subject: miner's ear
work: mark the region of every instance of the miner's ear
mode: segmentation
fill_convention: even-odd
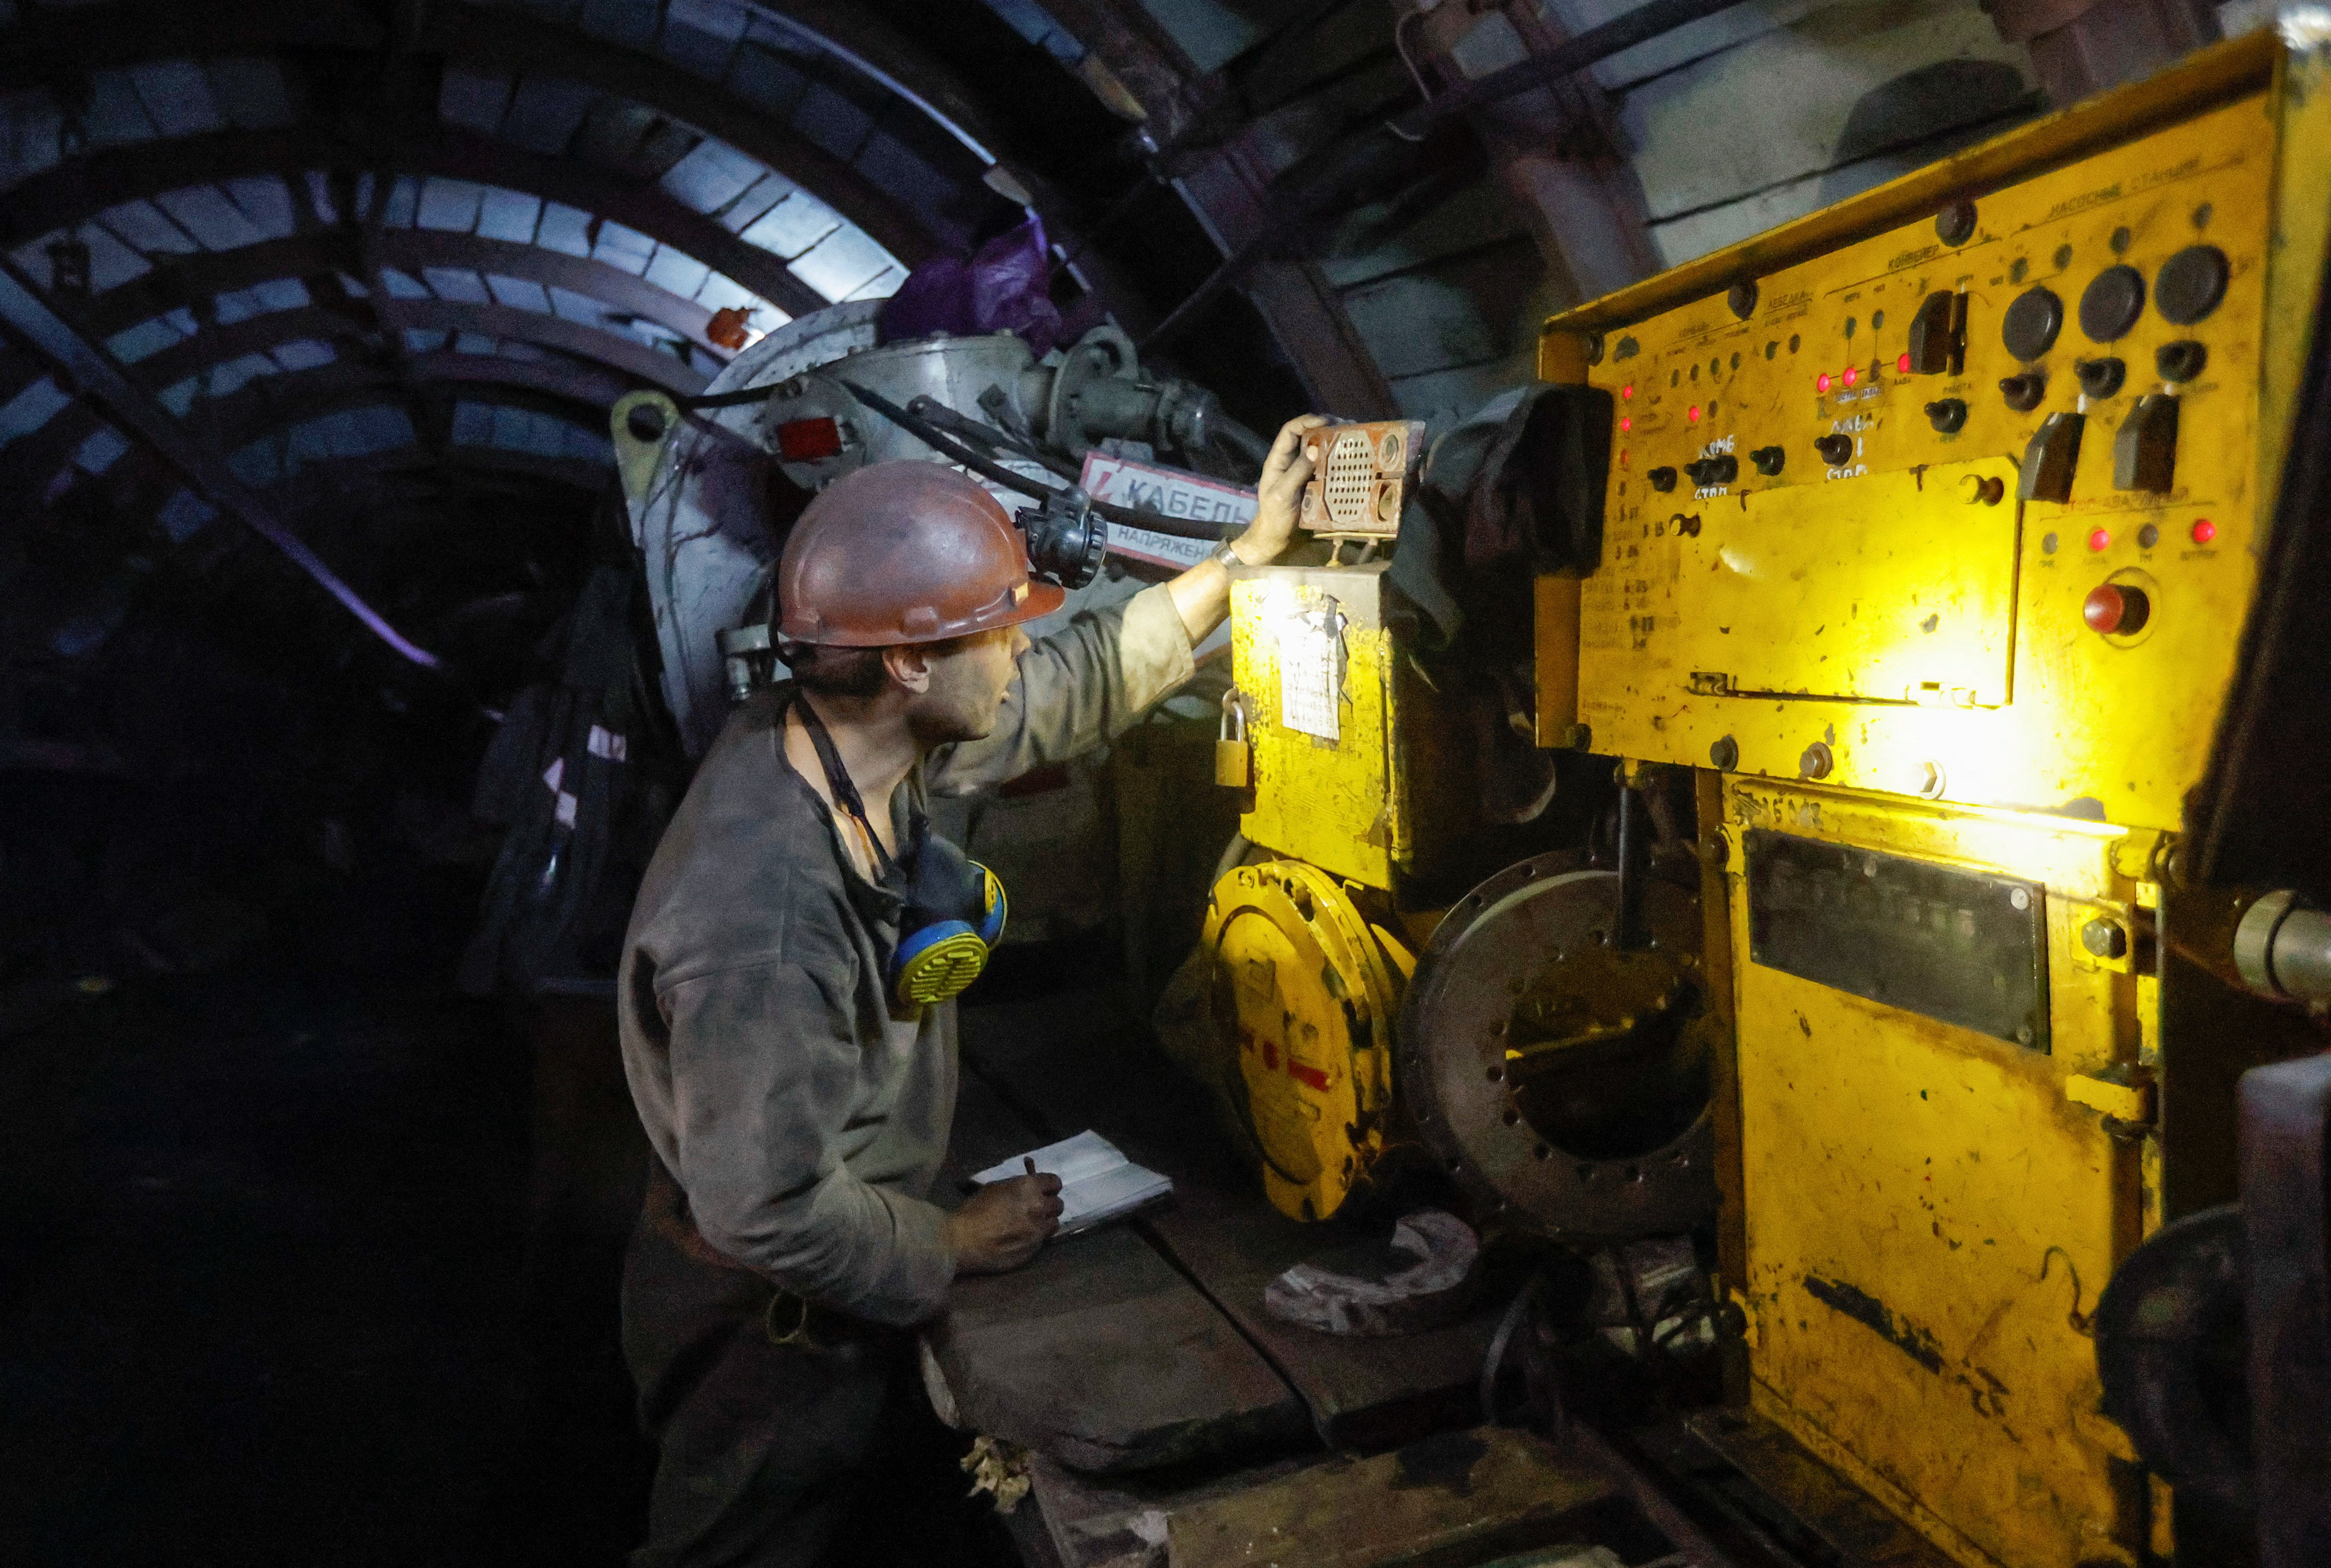
[[[883,662],[886,672],[894,683],[911,693],[920,695],[928,693],[932,681],[933,651],[928,643],[888,646],[883,651]]]

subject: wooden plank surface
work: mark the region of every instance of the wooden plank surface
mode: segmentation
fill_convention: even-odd
[[[1330,1335],[1281,1322],[1262,1309],[1268,1280],[1295,1263],[1389,1229],[1391,1217],[1306,1224],[1281,1216],[1261,1199],[1259,1183],[1220,1133],[1204,1091],[1182,1077],[1099,993],[966,1012],[962,1034],[967,1077],[984,1078],[1050,1137],[1096,1128],[1137,1161],[1173,1175],[1177,1190],[1171,1203],[1136,1222],[1237,1325],[1301,1396],[1321,1440],[1332,1447],[1384,1447],[1434,1428],[1474,1420],[1474,1392],[1489,1343],[1510,1289],[1489,1288],[1469,1317],[1441,1331],[1381,1339]]]
[[[1136,1231],[1111,1225],[1048,1247],[1025,1269],[1004,1275],[966,1277],[956,1283],[948,1316],[924,1335],[963,1427],[1021,1443],[1083,1468],[1102,1472],[1181,1463],[1301,1441],[1306,1422],[1304,1407],[1231,1323]],[[975,1075],[965,1076],[944,1185],[1047,1140],[1010,1111]]]
[[[1518,1429],[1487,1427],[1437,1434],[1391,1452],[1356,1460],[1333,1460],[1167,1516],[1167,1561],[1172,1568],[1359,1568],[1394,1562],[1411,1567],[1478,1563],[1489,1554],[1572,1544],[1580,1512],[1613,1495],[1607,1477],[1568,1462],[1546,1440]]]
[[[1358,1568],[1362,1564],[1475,1563],[1485,1554],[1567,1544],[1542,1568],[1617,1568],[1625,1560],[1584,1543],[1617,1537],[1640,1544],[1646,1539],[1615,1503],[1613,1482],[1594,1467],[1523,1430],[1486,1428],[1441,1433],[1368,1459],[1318,1454],[1190,1482],[1172,1478],[1081,1476],[1041,1458],[1032,1464],[1031,1498],[1053,1555],[1064,1568],[1213,1568],[1275,1563],[1285,1568]]]

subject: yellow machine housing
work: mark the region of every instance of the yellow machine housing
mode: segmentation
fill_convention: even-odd
[[[1381,1152],[1391,1081],[1385,1053],[1412,956],[1401,938],[1360,911],[1355,895],[1383,909],[1400,875],[1451,815],[1428,791],[1441,775],[1408,755],[1408,736],[1430,736],[1432,727],[1401,723],[1408,709],[1430,705],[1432,693],[1399,665],[1383,613],[1384,563],[1242,571],[1232,584],[1232,670],[1217,778],[1249,787],[1241,832],[1283,860],[1232,871],[1215,888],[1201,946],[1215,974],[1212,1010],[1225,1060],[1214,1066],[1239,1124],[1256,1144],[1266,1193],[1285,1213],[1309,1221],[1334,1214]],[[1370,427],[1371,451],[1388,428],[1409,435],[1406,427]]]
[[[1280,860],[1233,870],[1220,881],[1209,901],[1200,949],[1212,959],[1215,993],[1209,1000],[1220,1035],[1232,1046],[1231,1060],[1221,1065],[1220,1084],[1238,1125],[1251,1141],[1270,1202],[1292,1217],[1311,1221],[1334,1213],[1381,1155],[1391,1094],[1391,1031],[1408,965],[1406,948],[1389,933],[1372,928],[1337,879],[1310,865]]]
[[[1745,1313],[1752,1408],[1968,1568],[2083,1568],[2139,1562],[2166,1542],[2159,1495],[2100,1408],[2089,1317],[2114,1268],[2164,1216],[2155,1101],[2161,998],[2152,954],[2161,853],[2203,767],[2255,583],[2254,555],[2287,445],[2290,392],[2314,314],[2331,186],[2331,68],[2256,35],[1548,323],[1540,374],[1607,388],[1617,410],[1602,565],[1579,585],[1576,641],[1565,638],[1565,589],[1540,597],[1542,741],[1698,771],[1714,943],[1727,935],[1735,1045],[1727,1120],[1722,1283]],[[1575,682],[1577,729],[1555,730]]]

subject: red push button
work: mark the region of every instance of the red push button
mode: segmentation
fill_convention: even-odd
[[[2130,585],[2107,583],[2090,590],[2083,603],[2083,617],[2088,627],[2102,635],[2132,634],[2143,627],[2149,616],[2149,600],[2144,591]]]

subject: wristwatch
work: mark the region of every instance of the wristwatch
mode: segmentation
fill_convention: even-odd
[[[1245,565],[1245,562],[1236,555],[1232,547],[1233,541],[1225,540],[1206,558],[1223,565],[1226,570],[1234,571]]]

